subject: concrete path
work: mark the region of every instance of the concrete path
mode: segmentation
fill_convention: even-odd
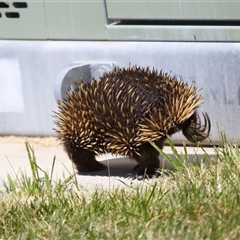
[[[75,172],[75,170],[71,162],[55,138],[30,138],[8,137],[1,137],[0,140],[0,188],[4,187],[2,182],[7,180],[7,175],[10,174],[11,176],[18,177],[23,173],[31,177],[31,170],[25,145],[25,141],[28,141],[34,150],[38,166],[45,171],[50,172],[52,167],[54,155],[56,158],[54,169],[54,179],[65,179],[71,174]],[[124,186],[123,182],[127,184],[135,183],[139,183],[139,181],[135,179],[136,173],[131,170],[136,166],[136,162],[128,158],[120,157],[115,157],[109,154],[108,154],[97,157],[97,160],[102,162],[110,168],[102,171],[77,174],[77,178],[80,185],[87,188],[98,187],[111,188]],[[203,150],[190,147],[189,146],[188,153],[191,159],[196,154],[201,158],[203,155]],[[163,151],[171,155],[172,155],[171,148],[166,146]],[[214,151],[210,148],[205,149],[209,154],[214,155]],[[183,147],[177,147],[178,153],[183,152]]]

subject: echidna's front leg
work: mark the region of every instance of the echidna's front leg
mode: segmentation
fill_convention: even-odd
[[[156,175],[156,172],[159,168],[159,157],[158,159],[159,154],[157,150],[153,147],[152,147],[150,143],[146,143],[140,147],[140,157],[139,155],[135,155],[134,158],[137,160],[138,164],[138,174],[141,176],[147,175],[149,177]],[[161,139],[155,143],[158,145],[158,147],[162,149],[164,144],[164,139]]]
[[[95,155],[94,153],[88,150],[81,148],[77,148],[75,149],[71,147],[65,147],[66,152],[67,152],[69,157],[75,165],[77,170],[81,172],[82,171],[97,171],[102,170],[106,168],[106,166],[96,160]]]

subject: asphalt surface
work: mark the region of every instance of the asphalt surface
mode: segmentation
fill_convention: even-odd
[[[56,158],[54,168],[54,172],[53,176],[54,180],[65,179],[70,175],[76,172],[71,162],[55,138],[42,138],[44,139],[9,137],[2,137],[0,140],[0,188],[3,188],[3,182],[7,180],[8,173],[15,179],[19,178],[23,172],[26,176],[31,176],[31,169],[24,141],[28,141],[30,145],[34,150],[38,166],[44,171],[50,173],[53,165],[53,159]],[[79,184],[84,187],[89,188],[101,187],[106,188],[123,187],[129,184],[142,182],[136,179],[136,172],[132,170],[136,165],[136,161],[123,157],[115,157],[110,154],[97,156],[97,160],[109,167],[105,170],[96,172],[78,173],[76,174]],[[190,159],[197,154],[200,160],[203,155],[202,149],[189,147],[187,148]],[[172,154],[170,147],[166,146],[163,151],[171,156]],[[214,156],[214,151],[210,148],[205,148],[206,152]],[[183,152],[183,147],[175,147],[179,153]],[[43,177],[44,173],[40,171]]]

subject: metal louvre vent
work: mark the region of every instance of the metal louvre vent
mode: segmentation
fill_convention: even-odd
[[[0,18],[7,18],[11,19],[16,18],[20,18],[20,13],[18,9],[23,9],[28,8],[28,4],[25,2],[0,2]]]

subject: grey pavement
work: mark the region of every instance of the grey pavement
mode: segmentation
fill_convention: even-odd
[[[58,144],[56,139],[52,138],[39,139],[31,138],[6,137],[4,138],[0,138],[0,188],[4,187],[2,182],[7,180],[7,175],[9,174],[14,178],[18,177],[23,173],[31,177],[31,169],[27,153],[24,143],[27,139],[34,150],[38,165],[41,169],[50,173],[53,163],[54,155],[56,158],[54,169],[54,174],[53,178],[56,180],[61,179],[65,179],[70,175],[76,172],[71,162],[68,158],[62,147]],[[87,188],[101,187],[105,188],[122,187],[129,184],[135,183],[139,183],[139,181],[135,179],[136,173],[132,170],[136,165],[135,161],[125,157],[115,157],[110,154],[106,154],[97,157],[97,160],[103,162],[108,168],[104,170],[96,172],[78,173],[76,174],[79,184]],[[187,150],[191,159],[196,153],[200,158],[204,155],[202,149],[193,148],[188,146]],[[167,146],[163,148],[165,153],[172,155],[171,148]],[[215,155],[213,149],[209,148],[205,148],[206,152],[211,155]],[[175,147],[179,153],[183,152],[183,147]]]

